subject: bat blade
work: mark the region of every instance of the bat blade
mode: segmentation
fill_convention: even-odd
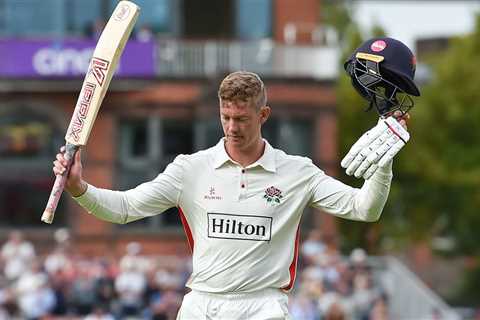
[[[140,9],[137,5],[129,1],[120,1],[113,12],[104,29],[97,43],[76,104],[74,112],[65,136],[66,144],[66,150],[65,157],[68,161],[67,170],[61,175],[57,175],[45,210],[42,216],[41,221],[48,223],[52,223],[55,211],[64,188],[75,153],[80,146],[86,145],[96,117],[129,36],[138,17]]]

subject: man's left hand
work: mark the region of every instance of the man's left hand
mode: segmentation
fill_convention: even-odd
[[[404,114],[398,111],[391,116],[385,119],[380,120],[376,127],[370,130],[360,138],[358,142],[354,144],[348,153],[342,161],[341,165],[345,168],[348,175],[353,175],[358,178],[362,177],[367,180],[373,175],[378,168],[387,166],[393,159],[393,158],[409,140],[410,136],[406,129],[406,122],[409,118],[409,114]],[[365,135],[373,131],[376,133],[374,139],[367,139],[370,141],[365,141]]]

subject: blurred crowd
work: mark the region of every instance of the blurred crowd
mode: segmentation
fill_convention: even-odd
[[[293,292],[290,296],[290,312],[293,319],[306,320],[388,320],[388,314],[387,295],[381,286],[375,280],[373,272],[368,263],[365,251],[359,248],[355,249],[345,257],[338,251],[338,247],[330,241],[323,241],[319,231],[312,230],[301,246],[298,270],[298,274]]]
[[[36,255],[34,245],[23,238],[21,233],[13,231],[1,249],[0,266],[2,270],[0,277],[0,320],[16,317],[23,319],[32,319],[79,318],[91,320],[96,319],[174,319],[185,292],[184,285],[191,269],[188,257],[158,257],[142,255],[140,243],[132,242],[127,245],[125,254],[118,259],[106,256],[98,257],[88,257],[72,251],[67,232],[57,234],[57,246],[52,252],[42,257]]]
[[[69,233],[60,229],[55,235],[57,244],[53,251],[40,257],[36,253],[34,245],[28,241],[17,231],[12,232],[1,248],[0,259],[0,320],[13,318],[34,319],[80,318],[89,320],[98,319],[174,319],[186,290],[184,286],[191,270],[190,257],[168,256],[143,256],[141,245],[135,242],[127,244],[124,255],[119,258],[106,256],[98,257],[87,257],[71,250]],[[366,263],[366,256],[363,250],[356,248],[346,260],[334,247],[322,243],[319,232],[313,231],[301,245],[298,274],[294,290],[290,296],[290,308],[293,319],[302,320],[338,320],[342,319],[379,320],[387,319],[386,299],[380,288],[374,284],[371,271]]]

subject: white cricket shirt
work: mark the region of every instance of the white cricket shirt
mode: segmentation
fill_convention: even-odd
[[[392,177],[391,168],[377,170],[374,176],[365,182],[361,189],[352,188],[328,176],[305,157],[292,156],[272,147],[265,141],[265,152],[258,161],[244,168],[229,158],[222,139],[216,146],[190,155],[180,155],[155,179],[124,192],[101,189],[89,185],[85,194],[74,199],[90,212],[102,219],[117,223],[123,223],[158,214],[172,207],[178,207],[193,257],[193,271],[187,285],[193,289],[212,293],[233,292],[250,292],[267,288],[291,289],[295,278],[298,253],[299,225],[305,206],[316,207],[336,216],[354,220],[375,221],[380,215],[387,198]]]

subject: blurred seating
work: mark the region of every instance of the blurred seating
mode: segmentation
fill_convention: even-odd
[[[186,291],[185,285],[191,270],[190,257],[143,255],[141,243],[133,242],[126,245],[124,255],[117,258],[95,257],[84,256],[72,250],[70,235],[62,233],[56,234],[57,246],[47,254],[41,257],[35,257],[33,245],[23,240],[20,233],[12,233],[11,237],[2,247],[2,267],[21,256],[10,252],[19,252],[21,247],[28,248],[23,255],[30,261],[22,274],[16,277],[7,277],[3,267],[0,279],[0,319],[11,317],[19,317],[29,319],[41,318],[47,316],[51,319],[112,319],[116,318],[155,319],[169,320],[174,319]],[[306,320],[340,319],[377,320],[388,319],[388,297],[380,284],[376,280],[364,249],[355,249],[346,256],[330,245],[324,244],[318,231],[312,231],[304,241],[300,251],[301,256],[295,288],[290,295],[290,308],[293,319]]]

